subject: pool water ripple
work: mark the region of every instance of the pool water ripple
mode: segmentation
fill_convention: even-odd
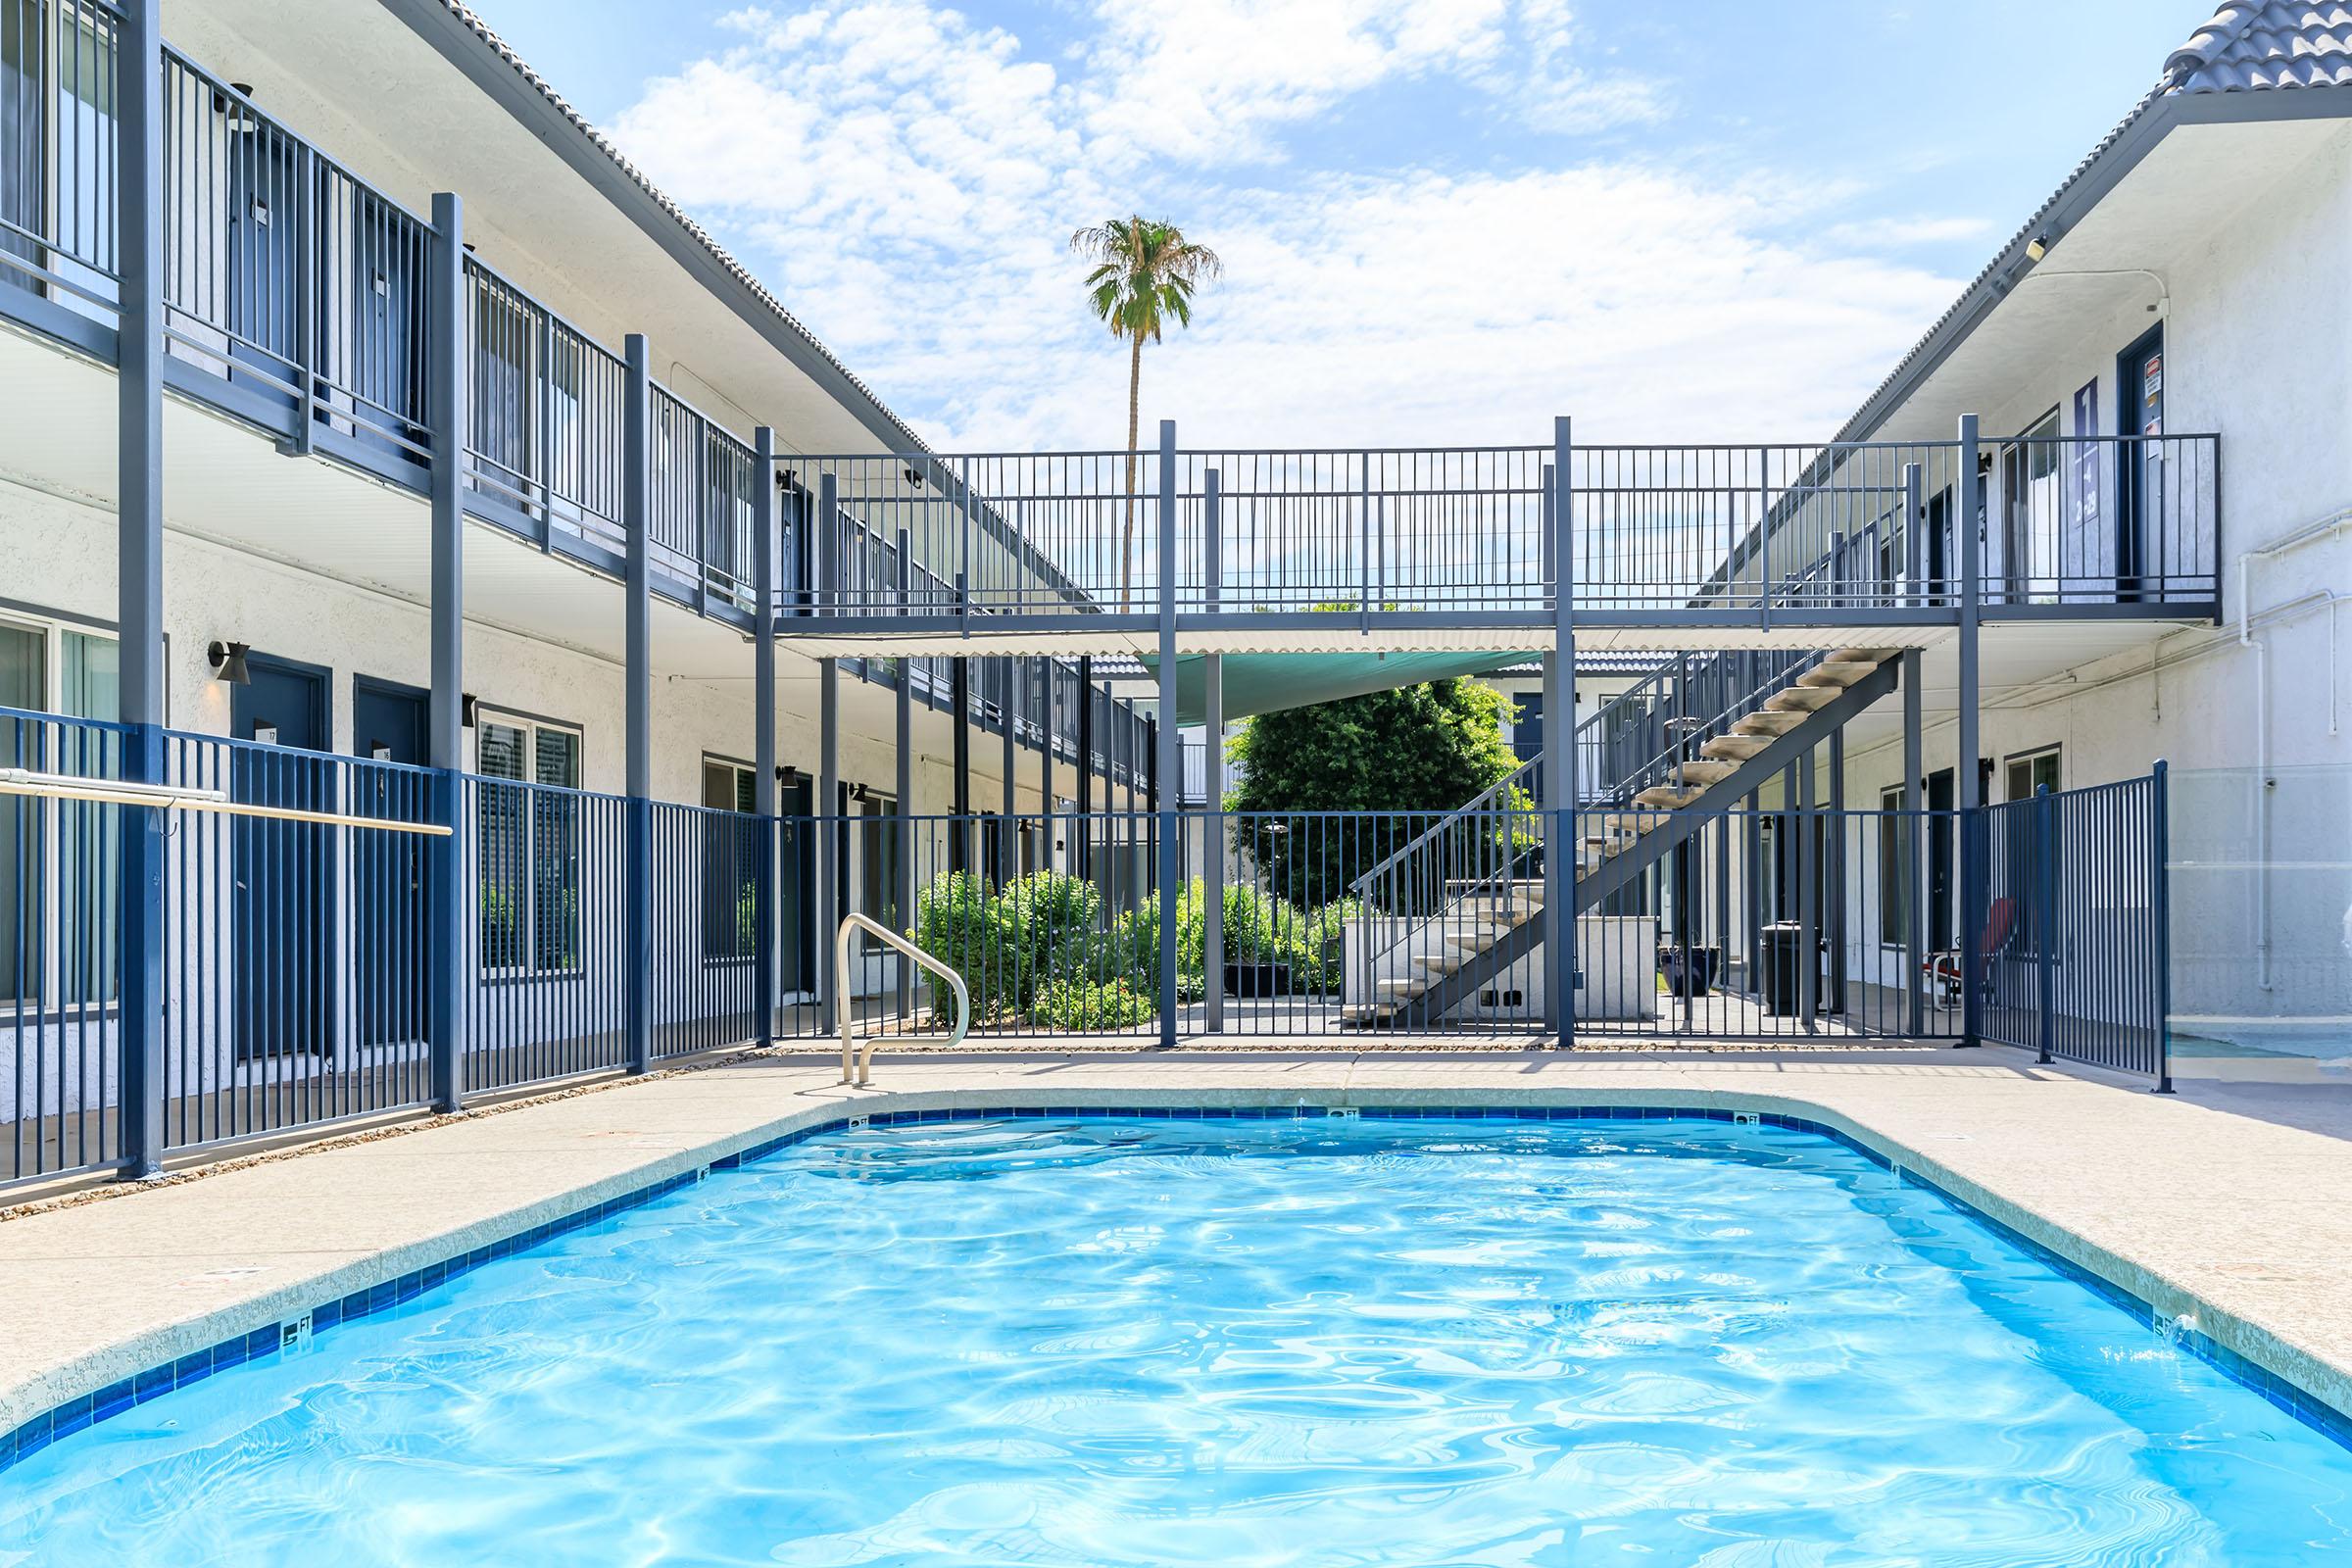
[[[1021,1120],[828,1135],[571,1233],[275,1355],[142,1404],[0,1473],[0,1564],[733,1564],[865,1565],[1621,1564],[1813,1568],[1851,1564],[2248,1567],[2352,1560],[2352,1456],[1951,1207],[1817,1135],[1717,1124]]]

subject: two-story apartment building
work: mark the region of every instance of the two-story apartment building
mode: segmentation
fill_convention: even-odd
[[[430,766],[516,786],[477,807],[481,892],[443,911],[520,1016],[591,972],[600,928],[597,796],[805,816],[1142,805],[1151,793],[1148,720],[1071,659],[811,660],[763,636],[763,607],[796,604],[816,549],[796,453],[903,453],[896,478],[912,494],[940,484],[919,435],[461,4],[401,0],[5,0],[0,28],[0,707],[108,727],[122,719],[168,731],[165,782],[297,808],[361,808],[351,759],[382,765],[374,793],[397,796],[402,767]],[[172,943],[191,953],[208,918],[245,955],[220,964],[234,1016],[181,1089],[254,1077],[256,1061],[300,1055],[309,1074],[368,1036],[421,1037],[424,982],[347,975],[380,940],[422,968],[424,911],[370,921],[369,901],[411,900],[411,870],[367,872],[346,849],[305,853],[245,826],[221,840],[222,869],[176,876],[219,906],[172,915]],[[6,1121],[16,1109],[111,1101],[120,991],[122,905],[113,853],[74,856],[62,808],[24,804],[10,825],[0,993],[14,998]],[[757,877],[711,817],[658,874],[694,885],[687,928],[710,994],[681,989],[657,1010],[677,1021],[708,1013],[760,947],[733,911]],[[806,911],[817,850],[793,840],[766,900],[780,926],[772,982],[783,1003],[817,992],[820,944]],[[61,730],[15,718],[0,766],[140,775],[113,729]],[[834,876],[903,909],[892,838],[876,829],[840,835]],[[996,514],[973,517],[973,569],[1054,584],[1054,569]],[[863,573],[906,593],[926,585],[891,538],[859,539]],[[195,982],[145,981],[159,1020],[189,1030]],[[273,899],[343,936],[255,937]],[[119,650],[126,604],[158,634],[153,669]],[[535,1032],[612,1041],[612,1006]],[[1031,866],[1069,853],[1032,826],[1005,859]],[[67,759],[69,733],[109,755]]]
[[[2221,616],[2115,646],[2078,612],[1987,645],[1977,766],[1988,801],[2133,776],[2162,757],[2173,765],[2173,1001],[2183,1030],[2261,1044],[2310,1034],[2296,1049],[2345,1056],[2341,1022],[2352,1015],[2352,747],[2342,698],[2352,657],[2338,615],[2352,585],[2352,444],[2332,415],[2352,391],[2352,11],[2329,5],[2230,3],[2164,63],[2157,84],[2077,167],[1838,433],[1840,442],[1898,442],[1946,436],[1964,412],[1981,416],[1976,504],[1986,573],[2058,615],[2069,600],[2167,571],[2194,493],[2215,495]],[[1896,800],[1903,766],[1891,717],[1860,723],[1844,752],[1848,802]],[[1930,801],[1952,799],[1956,725],[1946,720],[1926,734]],[[1948,650],[1928,650],[1930,688],[1948,691],[1955,679]],[[1889,950],[1856,932],[1851,962],[1883,968]],[[1949,480],[1925,500],[1936,530],[1953,503]],[[2132,444],[2123,437],[2206,435],[2215,443]],[[2260,1019],[2323,1020],[2308,1031],[2263,1027]]]

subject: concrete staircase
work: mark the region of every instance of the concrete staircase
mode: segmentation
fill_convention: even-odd
[[[1587,825],[1598,809],[1598,830],[1586,832],[1578,849],[1575,912],[1589,910],[1687,838],[1696,825],[1735,807],[1750,792],[1894,687],[1896,650],[1853,646],[1835,650],[1795,672],[1725,725],[1719,713],[1708,726],[1718,731],[1700,743],[1690,759],[1663,761],[1655,781],[1628,791],[1615,808],[1587,806],[1580,815]],[[1447,883],[1442,907],[1417,917],[1385,921],[1390,928],[1359,943],[1349,962],[1364,961],[1369,987],[1351,982],[1342,1011],[1343,1023],[1359,1028],[1422,1028],[1438,1022],[1541,946],[1546,882],[1506,864],[1493,876]]]

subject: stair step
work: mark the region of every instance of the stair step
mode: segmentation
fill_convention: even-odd
[[[1420,978],[1395,978],[1381,980],[1376,988],[1382,993],[1400,1001],[1409,1001],[1421,995],[1427,988],[1427,982]]]
[[[1795,711],[1810,713],[1828,706],[1839,696],[1839,689],[1799,686],[1791,686],[1779,691],[1766,701],[1765,710],[1773,711]]]
[[[1735,734],[1763,736],[1769,739],[1785,735],[1801,725],[1809,714],[1802,709],[1779,710],[1767,709],[1745,715],[1734,725]]]
[[[1491,936],[1469,932],[1452,932],[1447,934],[1446,940],[1451,945],[1472,954],[1484,952],[1495,945]]]
[[[1413,961],[1416,965],[1429,970],[1438,975],[1449,974],[1460,967],[1463,960],[1461,956],[1451,953],[1415,955]]]
[[[1711,760],[1695,760],[1682,762],[1677,767],[1677,777],[1684,786],[1704,789],[1731,775],[1737,768],[1735,762]]]
[[[1673,786],[1661,785],[1640,791],[1634,798],[1634,805],[1655,808],[1677,808],[1690,804],[1698,799],[1700,791],[1680,789]]]
[[[1746,760],[1762,752],[1770,745],[1772,736],[1733,733],[1712,738],[1701,745],[1700,753],[1704,757],[1739,762]]]
[[[1604,825],[1613,831],[1638,837],[1663,824],[1668,819],[1661,814],[1652,812],[1648,813],[1611,813],[1604,820]]]
[[[1341,1010],[1342,1022],[1359,1027],[1387,1021],[1395,1015],[1396,1008],[1386,1004],[1345,1004]]]
[[[1811,689],[1842,690],[1866,678],[1876,666],[1858,662],[1828,661],[1800,673],[1797,678],[1798,686]]]

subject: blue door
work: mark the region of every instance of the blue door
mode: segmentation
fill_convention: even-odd
[[[240,1060],[264,1060],[301,1054],[331,1055],[333,1007],[331,954],[335,918],[331,830],[318,824],[238,815],[232,819],[232,924],[236,955],[235,1047]],[[334,810],[334,764],[325,756],[330,736],[326,673],[315,667],[250,654],[250,684],[232,688],[232,729],[237,740],[230,765],[230,794],[237,801],[314,810]]]
[[[359,1041],[363,1046],[423,1040],[425,1032],[427,933],[425,892],[430,841],[416,834],[361,830],[354,833],[352,847]],[[359,676],[354,686],[353,746],[355,755],[378,762],[425,765],[428,694],[415,688]],[[355,772],[353,814],[416,820],[425,780],[397,770],[361,768]]]
[[[225,325],[230,335],[231,380],[290,406],[300,385],[295,368],[298,272],[297,233],[300,205],[296,196],[297,163],[293,144],[274,128],[256,124],[250,129],[229,132],[225,142]]]

